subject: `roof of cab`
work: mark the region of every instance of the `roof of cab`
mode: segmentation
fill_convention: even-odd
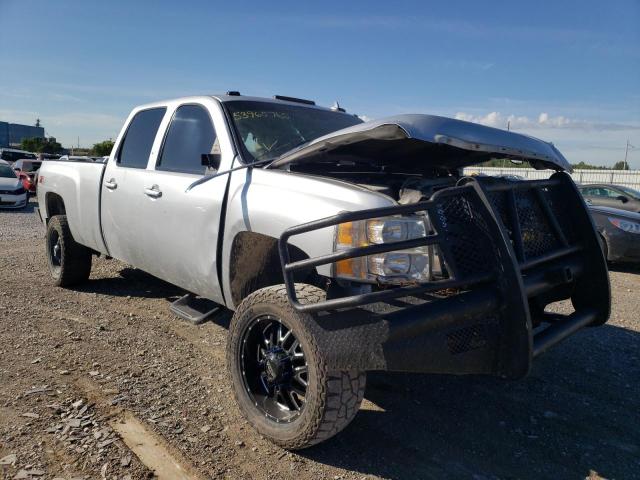
[[[295,106],[302,106],[309,108],[339,113],[343,113],[324,106],[307,104],[301,102],[291,101],[273,98],[238,95],[218,94],[210,95],[187,96],[152,102],[137,106],[134,110],[142,110],[150,108],[165,106],[170,103],[185,103],[204,100],[213,98],[223,103],[242,101],[247,101],[262,102]],[[347,112],[346,114],[352,115]]]

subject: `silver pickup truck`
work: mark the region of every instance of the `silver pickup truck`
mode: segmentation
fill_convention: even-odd
[[[191,97],[145,105],[132,110],[106,162],[46,161],[39,172],[38,211],[46,227],[46,253],[54,283],[67,288],[89,279],[93,254],[114,257],[190,292],[171,306],[176,314],[195,323],[232,311],[226,358],[236,399],[243,414],[262,435],[287,448],[298,449],[323,441],[343,429],[356,415],[365,390],[366,370],[461,374],[486,374],[515,379],[527,374],[534,358],[582,327],[604,324],[611,310],[607,268],[591,218],[567,171],[571,166],[552,144],[519,134],[437,116],[402,115],[366,122],[338,107],[323,108],[310,101],[287,97],[256,98],[229,91],[226,95]],[[463,175],[463,167],[495,158],[529,162],[533,167],[555,170],[548,180],[527,181]],[[570,298],[575,310],[566,316],[548,312],[547,305]]]

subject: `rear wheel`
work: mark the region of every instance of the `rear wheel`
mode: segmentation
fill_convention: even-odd
[[[366,373],[357,371],[329,371],[325,354],[319,347],[313,335],[316,324],[312,316],[298,312],[289,303],[284,285],[279,285],[258,290],[245,299],[240,305],[231,322],[227,351],[227,362],[236,399],[243,414],[256,430],[276,444],[289,449],[305,448],[330,438],[347,426],[357,413],[364,394]],[[313,286],[298,284],[295,289],[301,303],[318,302],[324,298],[325,292]]]
[[[91,250],[82,245],[78,244],[73,238],[65,215],[52,216],[47,225],[46,238],[46,252],[51,275],[54,281],[57,286],[66,287],[74,285],[85,281],[89,278],[92,261],[92,254]]]

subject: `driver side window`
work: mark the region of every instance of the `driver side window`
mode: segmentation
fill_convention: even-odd
[[[206,109],[199,105],[181,105],[177,108],[172,119],[155,169],[160,170],[205,175],[206,167],[202,165],[202,154],[220,153],[220,149],[210,115]]]
[[[603,196],[605,196],[611,198],[616,198],[621,195],[620,194],[620,193],[612,189],[607,188],[603,188]]]

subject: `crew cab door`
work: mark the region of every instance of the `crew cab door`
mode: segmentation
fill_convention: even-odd
[[[139,268],[145,269],[144,254],[144,244],[147,240],[149,222],[142,214],[145,198],[143,190],[148,174],[147,169],[159,129],[167,110],[166,105],[133,112],[128,121],[126,130],[116,142],[114,153],[108,161],[101,185],[101,224],[103,236],[109,255]]]
[[[212,172],[202,165],[202,156],[212,154],[220,159],[220,170],[231,168],[234,153],[222,112],[216,100],[203,98],[202,102],[169,104],[150,153],[148,166],[131,184],[129,211],[111,212],[115,217],[118,213],[129,220],[119,228],[127,230],[128,253],[135,259],[131,263],[149,273],[192,292],[220,303],[224,303],[217,275],[217,247],[221,213],[228,175],[217,177],[186,192],[187,188],[195,181]],[[110,177],[107,169],[105,180]]]

